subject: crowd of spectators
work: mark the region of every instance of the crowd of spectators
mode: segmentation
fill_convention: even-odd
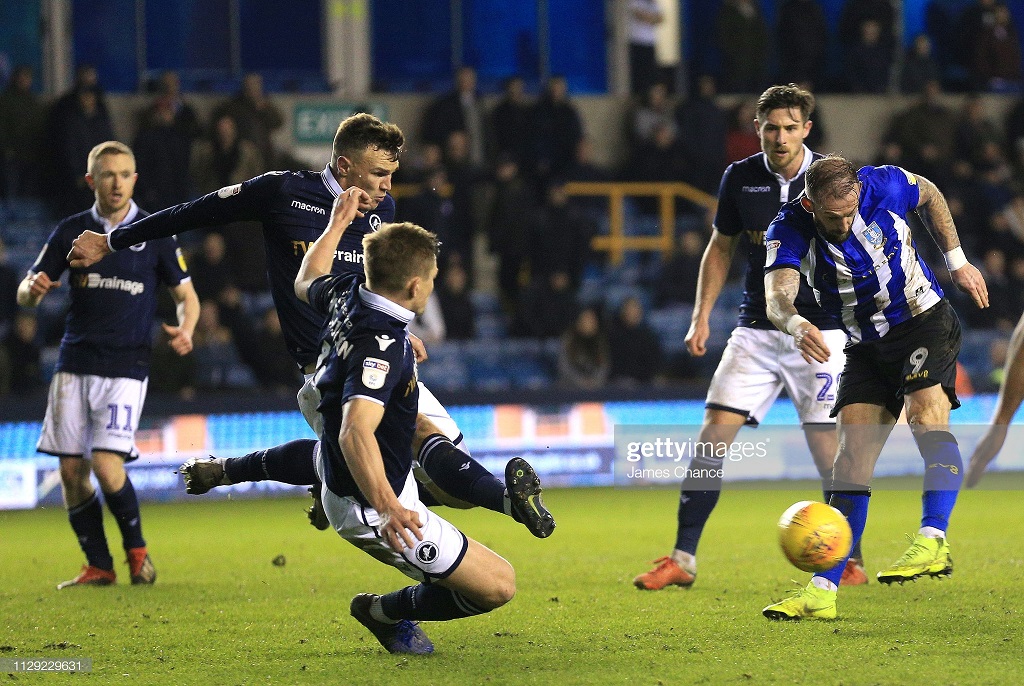
[[[463,66],[454,76],[454,89],[431,100],[395,179],[400,188],[397,219],[413,221],[437,231],[443,243],[440,275],[428,311],[412,326],[429,345],[491,337],[541,339],[559,343],[548,360],[551,379],[572,388],[653,383],[697,374],[695,366],[681,361],[680,343],[652,324],[653,315],[668,311],[684,325],[696,293],[698,272],[710,225],[704,210],[680,201],[676,246],[665,261],[629,261],[616,272],[590,246],[609,214],[606,199],[571,196],[565,186],[574,181],[683,181],[713,196],[727,162],[758,152],[752,97],[741,97],[725,108],[710,74],[697,78],[693,94],[679,95],[657,80],[632,99],[622,122],[626,150],[617,166],[595,164],[594,147],[602,132],[588,132],[563,77],[551,77],[537,96],[527,93],[523,78],[511,77],[491,107],[478,94],[474,69]],[[927,39],[914,42],[918,62],[905,61],[901,83],[915,85],[920,95],[888,122],[876,158],[859,162],[898,164],[934,180],[946,195],[970,258],[983,269],[994,297],[991,312],[960,308],[969,328],[1008,333],[1024,308],[1024,98],[999,122],[989,117],[979,96],[965,94],[958,109],[949,109]],[[295,387],[299,376],[287,356],[263,276],[262,244],[250,225],[230,225],[189,237],[186,254],[203,308],[192,356],[178,359],[158,336],[154,358],[153,387],[191,397],[198,390],[254,385],[283,395]],[[296,168],[287,151],[274,148],[271,135],[283,118],[256,75],[246,77],[239,92],[216,107],[205,122],[190,105],[175,74],[166,73],[157,80],[153,97],[138,114],[135,145],[140,177],[135,200],[151,212],[273,169]],[[43,188],[54,188],[52,218],[86,209],[93,201],[81,184],[83,151],[114,134],[95,69],[82,67],[72,90],[47,108],[33,95],[31,70],[16,69],[0,100],[3,198],[42,195]],[[0,244],[0,393],[41,389],[47,353],[61,334],[60,312],[20,313],[12,297],[22,273],[7,264]],[[864,45],[895,47],[884,0],[844,13],[844,24],[860,38],[845,45],[867,63],[874,59]],[[729,0],[722,7],[735,29],[756,36],[757,3]],[[656,205],[636,198],[627,208],[631,222],[655,221]],[[813,81],[810,53],[786,56],[794,75]],[[785,9],[805,22],[814,22],[813,0],[793,0]],[[764,75],[748,60],[731,83],[749,86]],[[825,152],[823,113],[815,112],[811,147]],[[933,264],[940,264],[929,238],[918,242]],[[999,359],[999,335],[986,357]],[[614,280],[631,269],[625,288]]]
[[[835,26],[830,26],[825,9],[818,0],[780,0],[772,27],[757,0],[724,0],[714,22],[720,65],[715,72],[725,93],[758,93],[772,83],[796,82],[824,92],[881,93],[893,90],[916,94],[927,80],[941,80],[946,89],[1005,92],[1018,91],[1022,85],[1020,37],[1010,9],[1003,0],[976,0],[957,12],[951,4],[933,0],[926,6],[925,32],[913,38],[905,51],[897,37],[897,3],[892,0],[846,0]]]

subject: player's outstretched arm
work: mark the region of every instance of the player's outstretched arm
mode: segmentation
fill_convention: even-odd
[[[794,337],[796,347],[808,363],[812,361],[825,362],[830,358],[830,351],[819,329],[798,313],[794,304],[800,285],[800,273],[795,269],[784,267],[769,271],[764,277],[768,317],[777,328],[788,333]]]
[[[17,301],[20,306],[25,307],[36,307],[50,290],[57,288],[61,285],[61,281],[52,281],[44,271],[33,273],[29,272],[19,285],[17,292]]]
[[[311,283],[317,278],[331,273],[336,255],[337,247],[346,229],[357,216],[364,216],[359,210],[360,203],[367,203],[371,200],[365,191],[353,186],[338,195],[333,205],[327,228],[309,248],[305,255],[298,271],[294,285],[295,294],[301,300],[308,303],[308,290]]]
[[[375,402],[360,398],[353,398],[344,403],[339,442],[346,463],[360,492],[381,517],[380,530],[393,549],[397,551],[414,547],[416,540],[423,540],[419,514],[402,506],[387,479],[379,446],[374,433],[383,417],[385,407]]]
[[[917,176],[920,197],[917,209],[918,214],[940,249],[944,252],[945,262],[954,283],[960,291],[968,294],[979,308],[987,308],[989,304],[989,297],[984,277],[978,269],[969,263],[962,249],[952,216],[944,197],[935,184],[923,177]]]
[[[1004,371],[1004,379],[1000,387],[995,410],[989,427],[975,449],[970,459],[965,479],[965,486],[971,488],[979,482],[986,468],[995,458],[1003,446],[1007,435],[1008,427],[1018,409],[1024,400],[1024,314],[1016,326],[1011,338]]]
[[[706,352],[706,343],[710,335],[709,322],[710,315],[727,278],[732,258],[739,241],[739,236],[728,236],[715,229],[702,257],[698,277],[696,299],[690,326],[685,338],[685,343],[689,353],[693,356],[703,356]]]

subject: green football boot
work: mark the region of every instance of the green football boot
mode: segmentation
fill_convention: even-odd
[[[877,574],[877,578],[880,583],[889,584],[896,582],[901,583],[927,575],[932,577],[951,576],[953,568],[948,541],[944,538],[930,538],[918,533],[913,539],[910,548],[895,562],[891,566]]]
[[[789,598],[764,608],[761,613],[770,620],[832,619],[837,617],[836,604],[837,592],[817,587],[810,581],[807,586],[794,592]]]

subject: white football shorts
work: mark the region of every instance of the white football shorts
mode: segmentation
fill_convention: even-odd
[[[445,578],[453,572],[461,562],[468,548],[468,538],[452,524],[427,508],[420,502],[415,480],[410,470],[398,501],[406,508],[419,514],[423,540],[416,540],[414,547],[397,551],[391,548],[386,539],[379,535],[380,516],[375,509],[361,504],[354,497],[339,497],[322,484],[321,493],[324,509],[332,526],[342,538],[376,559],[396,568],[407,576],[419,582]],[[317,473],[322,483],[325,475],[322,455],[318,443],[315,458]]]
[[[37,451],[58,456],[87,456],[93,451],[104,451],[121,454],[128,462],[138,457],[134,441],[148,386],[148,379],[114,378],[58,372],[54,375],[49,389],[48,402],[40,438],[37,445]]]
[[[823,330],[822,334],[831,354],[827,363],[806,362],[796,348],[793,336],[778,330],[764,330],[738,326],[733,330],[709,388],[706,401],[706,408],[731,411],[746,415],[748,424],[759,424],[784,387],[794,404],[802,424],[835,424],[829,414],[835,402],[839,379],[845,364],[844,348],[847,341],[846,333],[839,329]]]
[[[426,387],[420,381],[418,385],[419,389],[418,411],[430,419],[455,445],[468,454],[462,434],[455,422],[447,411]],[[296,396],[300,410],[307,423],[318,437],[321,435],[323,423],[322,418],[317,410],[320,400],[320,394],[315,384],[315,374],[305,374],[304,379],[304,384]]]

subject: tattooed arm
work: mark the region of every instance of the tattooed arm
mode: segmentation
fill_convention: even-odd
[[[768,317],[777,328],[792,335],[797,348],[808,363],[812,361],[824,362],[829,359],[830,351],[824,340],[821,331],[798,313],[794,303],[800,287],[800,272],[791,268],[778,268],[766,273],[764,279]]]
[[[984,278],[979,270],[968,262],[963,252],[950,210],[944,197],[934,183],[917,175],[920,195],[917,212],[923,223],[939,247],[944,253],[946,264],[954,283],[958,289],[970,295],[978,308],[986,308],[989,304],[988,292]]]

